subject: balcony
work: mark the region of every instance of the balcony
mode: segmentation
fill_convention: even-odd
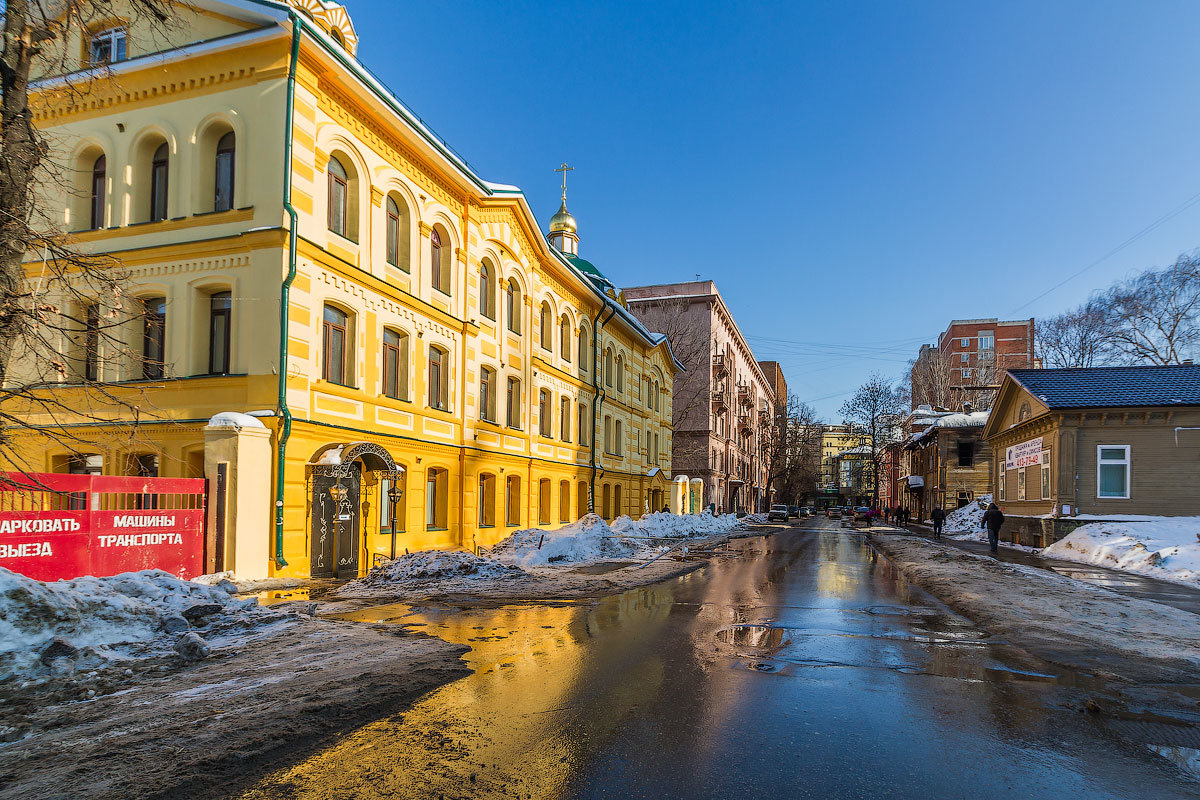
[[[738,427],[739,431],[745,434],[752,433],[753,427],[751,415],[747,414],[741,414],[738,418]]]
[[[727,376],[728,372],[728,364],[725,356],[720,354],[712,356],[712,365],[714,376],[720,378]]]
[[[712,405],[714,413],[720,413],[728,409],[728,400],[727,393],[722,389],[715,390],[712,396]]]
[[[746,385],[738,386],[738,402],[743,406],[749,408],[753,408],[753,398],[750,386]]]

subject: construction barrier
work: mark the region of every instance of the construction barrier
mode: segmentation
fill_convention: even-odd
[[[88,575],[105,576],[146,569],[160,569],[185,579],[204,573],[206,479],[159,478],[0,472],[0,566],[45,582]]]

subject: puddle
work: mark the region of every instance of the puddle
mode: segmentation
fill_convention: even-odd
[[[740,625],[718,631],[717,638],[723,642],[740,647],[748,647],[762,649],[776,649],[790,642],[786,628],[754,625]]]

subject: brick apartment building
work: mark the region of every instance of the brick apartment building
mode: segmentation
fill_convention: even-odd
[[[993,318],[953,320],[939,337],[936,345],[922,345],[910,377],[913,407],[927,404],[936,409],[961,411],[967,402],[976,409],[989,409],[1005,370],[1035,367],[1034,350],[1035,319],[1004,321]]]
[[[774,423],[776,399],[771,379],[764,373],[712,280],[628,288],[622,292],[630,311],[644,323],[653,321],[670,340],[675,354],[687,369],[675,375],[672,406],[674,427],[672,473],[704,480],[704,504],[714,504],[718,512],[765,510],[770,501],[768,443]],[[777,374],[785,393],[782,402],[786,405],[786,387],[781,371]]]

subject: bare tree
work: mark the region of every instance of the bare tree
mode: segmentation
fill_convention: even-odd
[[[1200,258],[1195,254],[1180,255],[1173,265],[1161,270],[1148,270],[1114,286],[1102,294],[1098,300],[1112,325],[1111,339],[1114,350],[1133,363],[1165,365],[1179,363],[1194,356],[1200,343]]]
[[[900,429],[898,423],[906,411],[902,391],[876,372],[842,405],[841,414],[854,427],[859,446],[864,448],[867,457],[864,467],[870,474],[873,505],[878,506],[879,476],[885,446],[898,438]]]
[[[950,355],[933,346],[923,345],[917,358],[909,364],[909,370],[912,407],[926,404],[938,408],[949,408],[954,405],[955,399],[951,375],[955,367],[951,365]]]
[[[1114,319],[1102,301],[1093,298],[1077,308],[1039,321],[1036,336],[1036,350],[1044,365],[1051,368],[1086,368],[1110,363],[1120,354],[1114,353]]]
[[[820,473],[822,432],[815,410],[810,406],[801,402],[794,394],[787,397],[785,410],[777,419],[768,442],[764,444],[764,456],[769,466],[768,485],[774,487],[779,502],[794,502],[815,488]]]
[[[58,160],[44,133],[36,127],[31,106],[31,81],[34,75],[61,78],[34,90],[41,106],[70,105],[91,91],[98,82],[112,80],[103,53],[90,53],[95,62],[81,66],[75,43],[101,19],[110,19],[114,10],[109,0],[60,0],[48,4],[35,0],[8,0],[2,11],[3,48],[0,59],[0,376],[0,453],[13,462],[13,433],[32,428],[76,450],[77,437],[65,423],[106,422],[117,408],[135,412],[128,416],[151,415],[154,407],[103,381],[98,366],[102,353],[112,375],[116,366],[136,365],[131,346],[144,313],[140,303],[125,294],[126,277],[112,259],[80,250],[65,231],[64,200],[77,190],[73,167]],[[150,32],[165,33],[173,4],[170,0],[130,0],[128,12]],[[71,384],[73,392],[60,391],[62,384]]]

